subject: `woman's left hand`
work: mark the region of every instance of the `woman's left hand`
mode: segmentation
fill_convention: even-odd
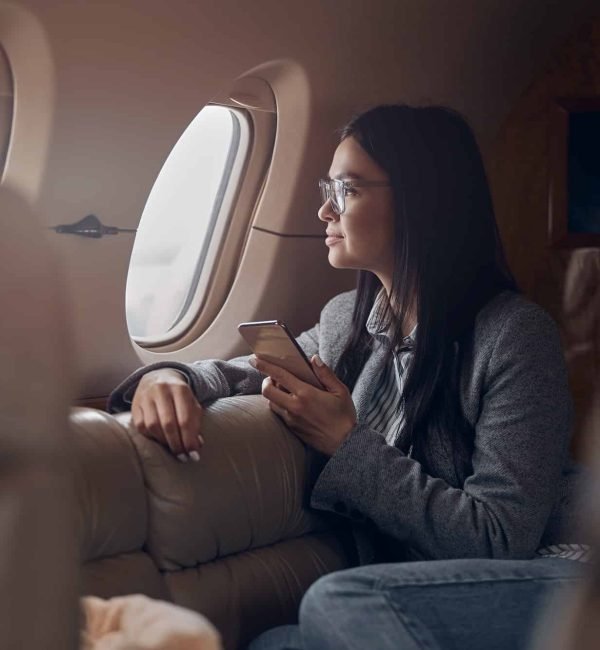
[[[311,363],[317,377],[324,386],[324,390],[313,387],[279,366],[269,363],[257,357],[253,357],[252,364],[262,373],[268,375],[262,383],[262,394],[269,402],[270,408],[283,419],[287,426],[304,442],[318,451],[330,456],[337,450],[355,425],[357,420],[355,408],[349,391],[345,384],[338,379],[330,368],[323,363],[316,354],[311,358]]]

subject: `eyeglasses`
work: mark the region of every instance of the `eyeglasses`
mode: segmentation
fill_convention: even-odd
[[[325,180],[321,179],[319,182],[319,187],[323,204],[330,200],[332,209],[336,214],[341,215],[345,210],[345,197],[353,187],[358,187],[371,186],[375,187],[382,186],[390,186],[391,183],[384,181],[352,180],[351,181],[338,179]]]

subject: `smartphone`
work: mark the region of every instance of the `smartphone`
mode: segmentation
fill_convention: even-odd
[[[292,335],[285,323],[276,320],[272,321],[262,321],[242,323],[238,325],[239,332],[249,345],[255,354],[266,361],[282,367],[303,381],[320,389],[324,388],[315,373],[309,360]]]

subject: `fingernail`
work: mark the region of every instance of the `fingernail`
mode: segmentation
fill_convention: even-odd
[[[177,459],[181,462],[185,463],[189,460],[188,459],[186,455],[182,453],[182,454],[177,455]]]
[[[193,461],[198,462],[200,461],[200,455],[197,451],[193,451],[189,453],[189,456]]]
[[[197,436],[199,441],[201,445],[204,445],[204,441],[205,442],[202,436],[200,435]]]
[[[319,355],[314,355],[313,359],[315,363],[318,367],[323,367],[324,365],[324,364]]]
[[[256,359],[255,355],[250,355],[248,362],[252,367],[256,368]]]

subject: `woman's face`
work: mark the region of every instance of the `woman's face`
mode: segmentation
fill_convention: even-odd
[[[334,213],[329,199],[322,205],[318,213],[319,219],[327,223],[325,242],[329,249],[328,260],[333,267],[366,270],[375,273],[386,287],[391,281],[393,270],[394,228],[394,212],[392,188],[388,186],[350,188],[345,198],[345,211],[340,215]],[[376,181],[390,182],[387,173],[367,154],[353,137],[348,137],[340,143],[335,152],[329,172],[329,179]]]

